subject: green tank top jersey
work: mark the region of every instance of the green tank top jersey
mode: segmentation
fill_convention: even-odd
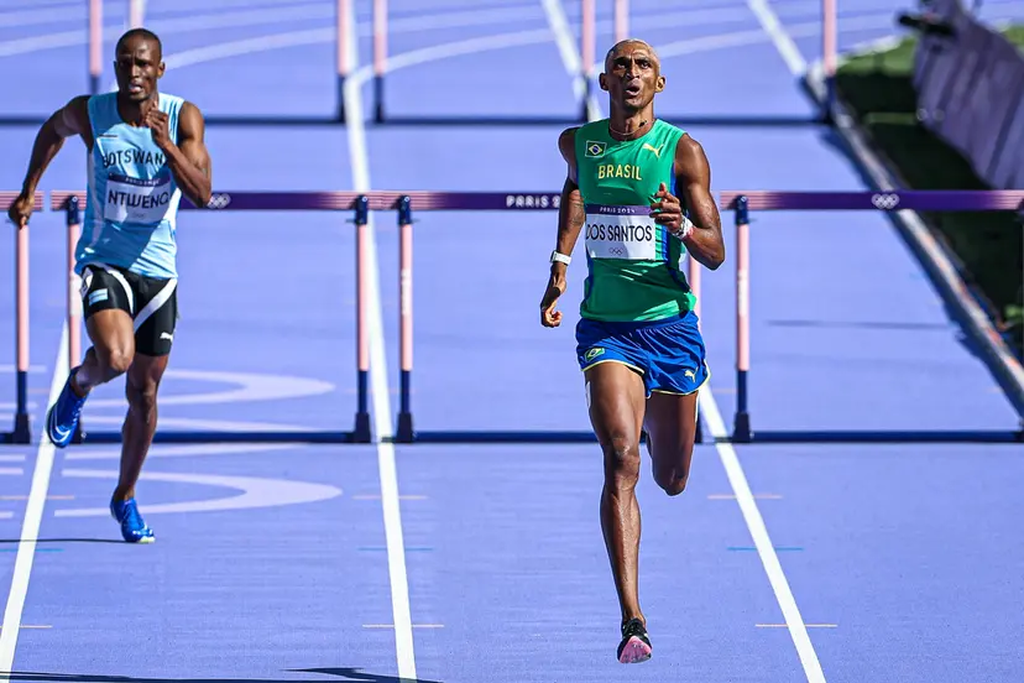
[[[584,231],[588,270],[580,313],[585,318],[606,321],[653,321],[678,316],[692,309],[696,302],[681,266],[686,250],[682,242],[654,222],[650,206],[662,182],[675,195],[674,157],[677,143],[684,131],[658,119],[649,132],[636,140],[619,141],[610,136],[608,119],[587,123],[577,130],[575,137],[577,180],[586,214]]]

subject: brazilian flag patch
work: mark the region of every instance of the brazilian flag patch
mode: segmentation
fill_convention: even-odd
[[[603,156],[606,150],[606,143],[601,141],[586,141],[585,153],[586,157],[594,158],[598,158]]]

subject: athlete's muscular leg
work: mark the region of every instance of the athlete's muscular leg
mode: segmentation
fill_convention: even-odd
[[[135,346],[133,322],[128,313],[119,309],[105,309],[92,314],[86,321],[87,333],[93,345],[86,353],[83,362],[73,378],[72,387],[79,396],[83,396],[96,386],[106,383],[127,372],[133,361]]]
[[[640,468],[639,438],[644,416],[644,387],[640,376],[624,364],[605,361],[587,370],[590,418],[603,452],[604,466],[604,482],[600,503],[601,523],[624,623],[635,616],[645,621],[639,605],[637,577],[638,573],[638,556],[641,527],[639,506],[635,494]]]
[[[644,427],[649,439],[648,448],[651,455],[654,478],[657,484],[670,496],[681,494],[685,488],[689,474],[696,433],[698,391],[688,395],[669,394],[654,392],[647,401]]]
[[[120,477],[113,497],[118,500],[127,500],[135,496],[135,487],[157,428],[157,394],[160,382],[168,364],[169,356],[149,356],[138,353],[128,372],[126,391],[129,408],[122,430],[122,448]]]

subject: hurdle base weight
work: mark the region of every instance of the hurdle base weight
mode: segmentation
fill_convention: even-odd
[[[14,444],[31,444],[31,430],[29,414],[19,414],[15,416],[15,421],[13,430],[9,436],[9,443]]]
[[[356,412],[355,425],[351,437],[352,443],[370,443],[372,440],[370,424],[370,417],[368,412]]]
[[[738,443],[747,443],[751,442],[750,418],[747,411],[736,412],[734,423],[734,429],[731,441]]]
[[[395,442],[400,443],[413,443],[415,440],[415,433],[413,427],[412,413],[407,412],[401,412],[398,414],[397,429],[395,437]]]

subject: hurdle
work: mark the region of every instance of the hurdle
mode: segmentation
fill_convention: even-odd
[[[995,376],[1021,419],[1017,430],[757,430],[752,427],[748,388],[750,369],[750,211],[808,211],[817,210],[840,211],[991,211],[1024,211],[1024,191],[900,191],[882,192],[809,192],[727,191],[721,193],[720,207],[734,211],[736,263],[736,405],[731,443],[819,443],[823,442],[844,443],[1011,443],[1024,441],[1024,371],[1019,360],[1000,342],[987,321],[959,320],[968,332],[977,329],[976,339],[985,349],[986,363]],[[951,292],[938,283],[938,288],[952,311],[958,310],[955,299],[968,300],[971,296],[957,276],[961,288]]]
[[[583,96],[576,114],[555,119],[551,117],[512,117],[494,120],[484,118],[450,119],[450,123],[502,123],[519,122],[543,124],[587,122],[587,99],[594,93],[597,70],[602,66],[596,53],[596,35],[609,27],[616,41],[627,38],[634,23],[629,0],[612,0],[612,18],[610,22],[598,21],[598,0],[580,0],[581,17],[579,35],[580,67],[575,77],[583,83]],[[349,56],[350,21],[353,14],[352,0],[335,0],[335,57],[336,99],[334,112],[324,117],[205,117],[208,125],[251,125],[347,123],[343,88],[354,66]],[[387,116],[385,103],[385,87],[389,64],[388,39],[388,0],[372,0],[372,57],[374,122],[379,123],[434,123],[438,122]],[[89,93],[95,95],[102,91],[104,31],[104,0],[84,0],[87,5],[87,72]],[[821,0],[822,37],[821,50],[827,104],[835,100],[834,79],[837,63],[837,0]],[[831,123],[831,107],[823,106],[819,119],[758,117],[704,118],[689,116],[684,113],[662,115],[664,119],[689,125],[798,125],[810,123]],[[144,27],[146,19],[146,0],[122,0],[126,5],[126,28]],[[0,125],[42,124],[46,117],[0,117]]]
[[[752,191],[723,191],[719,206],[734,213],[736,349],[735,385],[737,398],[732,434],[714,440],[741,443],[773,442],[778,443],[876,443],[937,442],[1008,443],[1024,441],[1024,419],[1018,430],[755,430],[752,426],[748,392],[750,373],[750,211],[785,210],[796,211],[819,210],[859,211],[942,210],[973,211],[1024,210],[1024,191],[790,192]],[[591,431],[497,431],[415,430],[410,397],[412,366],[412,207],[419,210],[441,208],[427,201],[411,206],[405,199],[399,211],[400,249],[400,337],[401,407],[394,441],[400,443],[583,443],[597,440]],[[446,210],[559,209],[559,194],[526,193],[508,193],[501,206],[501,197],[490,194],[461,193],[447,195]],[[1024,372],[1019,361],[993,339],[989,339],[992,354],[1000,356],[988,365],[1005,369],[999,379],[1019,415],[1024,416]],[[687,280],[698,301],[697,314],[700,319],[701,265],[688,257]],[[697,443],[703,442],[702,420],[698,420]]]
[[[11,444],[31,444],[31,423],[28,408],[28,375],[30,364],[30,328],[29,305],[30,298],[29,279],[29,237],[30,225],[20,229],[14,225],[15,263],[12,272],[14,276],[15,320],[15,382],[16,406],[12,431],[0,432],[0,443]],[[16,191],[0,192],[0,207],[5,213],[20,193]],[[42,192],[35,192],[33,202],[34,211],[41,211],[44,206],[44,196]]]
[[[351,211],[355,227],[356,315],[356,384],[358,397],[354,429],[347,431],[222,432],[202,431],[157,431],[156,443],[252,442],[366,443],[372,441],[368,407],[369,339],[367,322],[368,228],[370,212],[396,212],[399,235],[399,360],[400,398],[393,436],[377,436],[398,443],[579,443],[596,441],[592,431],[473,431],[416,429],[412,401],[413,367],[413,214],[420,211],[526,212],[559,210],[560,192],[454,192],[432,191],[311,192],[216,192],[203,211]],[[777,192],[771,191],[721,191],[719,207],[734,214],[735,311],[736,329],[736,405],[731,434],[714,439],[739,443],[995,442],[1024,441],[1024,421],[1019,429],[993,430],[760,430],[754,427],[749,397],[750,364],[750,211],[991,211],[1024,210],[1024,191]],[[27,402],[28,342],[28,229],[18,231],[16,257],[18,407],[14,431],[3,438],[25,444],[29,438]],[[975,318],[959,321],[982,349],[986,362],[1020,416],[1024,416],[1024,370],[987,321]],[[80,208],[85,192],[52,191],[48,209],[65,212],[67,229],[69,365],[77,365],[81,357],[79,280],[73,269],[74,247],[80,233]],[[120,432],[89,432],[84,426],[75,437],[76,443],[111,443],[120,441]],[[969,300],[970,294],[954,272],[958,284],[938,286],[946,301]],[[701,268],[693,258],[687,258],[688,284],[700,301]],[[0,202],[8,206],[17,192],[0,193]],[[47,204],[40,192],[34,200],[38,209]],[[181,202],[181,210],[197,210],[187,199]]]
[[[324,119],[286,118],[272,119],[207,116],[206,121],[207,125],[252,123],[256,125],[268,125],[276,122],[304,124],[326,122],[345,123],[344,91],[345,81],[352,68],[348,53],[348,25],[352,12],[352,0],[335,0],[335,23],[337,32],[335,43],[336,102],[334,113]],[[87,28],[87,52],[88,88],[91,95],[100,94],[103,90],[101,82],[104,62],[104,0],[86,0],[88,5]],[[127,4],[125,29],[144,27],[146,18],[146,0],[122,0]],[[21,123],[33,123],[37,121],[19,118],[12,122]],[[375,44],[375,52],[379,49]]]
[[[738,125],[805,125],[809,123],[831,123],[831,104],[835,98],[834,84],[837,61],[837,0],[821,0],[822,39],[821,48],[824,78],[827,94],[826,102],[817,118],[765,117],[745,117],[728,120],[721,118],[704,119],[680,114],[659,115],[666,120],[707,125],[722,123]],[[407,117],[391,117],[386,114],[385,99],[385,86],[388,69],[388,0],[372,0],[373,104],[375,123],[464,123],[469,120],[456,117],[425,120]],[[588,121],[587,100],[594,94],[598,69],[604,67],[596,52],[596,37],[599,31],[608,28],[607,22],[597,22],[598,0],[579,0],[580,16],[579,39],[580,70],[575,76],[583,85],[583,93],[575,120],[584,123]],[[612,7],[611,31],[616,42],[630,37],[631,15],[631,0],[610,0]],[[340,22],[343,12],[339,8],[339,74],[342,73],[342,57],[345,32]],[[519,122],[554,123],[550,117],[531,118],[519,117],[513,120]],[[508,123],[514,119],[492,120],[488,118],[479,122]],[[564,6],[571,0],[559,0]],[[568,119],[558,121],[568,123]]]
[[[279,442],[296,443],[367,443],[372,441],[368,404],[370,357],[369,349],[367,284],[368,262],[367,240],[369,211],[396,211],[399,231],[400,398],[394,437],[386,439],[406,443],[417,441],[469,442],[596,442],[591,431],[550,433],[541,431],[491,432],[414,431],[412,407],[413,336],[412,279],[413,255],[413,211],[558,211],[561,193],[529,192],[440,192],[422,191],[400,192],[276,192],[216,191],[203,211],[344,211],[354,213],[356,259],[357,409],[352,431],[246,431],[158,430],[153,442],[178,444],[222,442],[249,443]],[[85,191],[54,190],[50,193],[49,210],[64,213],[66,226],[67,322],[69,332],[68,365],[73,368],[82,361],[82,305],[80,297],[80,277],[74,272],[75,248],[81,234],[81,211],[86,198]],[[72,440],[73,444],[120,443],[120,431],[89,431],[84,415]],[[699,282],[698,264],[689,259],[690,277]],[[180,210],[198,210],[187,198],[181,201]],[[698,424],[698,441],[702,435]]]
[[[158,430],[153,442],[182,444],[220,442],[247,443],[370,443],[372,439],[368,404],[369,336],[367,321],[368,302],[366,281],[369,259],[367,244],[370,204],[366,196],[353,193],[294,193],[216,192],[203,210],[224,211],[325,211],[350,210],[354,212],[356,295],[356,372],[357,408],[352,429],[345,431],[319,430],[247,431]],[[52,191],[50,197],[50,210],[64,212],[66,227],[67,298],[68,366],[73,368],[81,362],[82,303],[79,295],[81,282],[74,270],[76,246],[81,233],[81,208],[86,199],[84,191]],[[117,431],[88,431],[83,417],[72,439],[72,443],[120,443],[122,434]],[[178,207],[182,210],[196,210],[196,206],[184,198]]]

